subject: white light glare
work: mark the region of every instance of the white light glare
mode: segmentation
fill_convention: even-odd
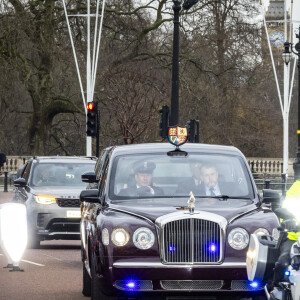
[[[256,255],[256,251],[254,249],[253,251],[249,250],[247,252],[247,257],[250,259],[254,259]]]
[[[282,207],[287,209],[292,215],[294,215],[298,222],[300,222],[300,200],[296,197],[287,197],[284,201]]]
[[[27,242],[27,226],[26,209],[25,205],[17,203],[7,203],[0,205],[0,245],[2,249],[7,257],[9,263],[13,263],[14,266],[18,266],[24,252],[26,248]]]

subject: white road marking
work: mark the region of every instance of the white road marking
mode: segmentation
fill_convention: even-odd
[[[29,263],[35,265],[44,267],[45,265],[33,262],[26,260],[20,260],[23,262]],[[0,256],[5,256],[2,254],[0,254]]]
[[[22,262],[26,262],[31,264],[44,267],[45,265],[33,262],[25,260],[21,260]]]

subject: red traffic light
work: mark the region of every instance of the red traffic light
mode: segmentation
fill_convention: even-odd
[[[86,107],[87,107],[88,110],[94,110],[96,105],[95,104],[94,102],[88,102]]]

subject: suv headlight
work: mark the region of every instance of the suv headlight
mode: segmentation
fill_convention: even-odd
[[[121,228],[115,228],[112,232],[111,239],[113,243],[117,246],[123,246],[127,244],[129,240],[129,234],[125,229]]]
[[[150,248],[153,246],[155,238],[153,232],[149,229],[145,227],[141,227],[136,230],[133,235],[133,242],[134,244],[137,248],[145,250]]]
[[[228,236],[228,242],[231,247],[237,250],[241,250],[245,248],[248,245],[249,241],[249,235],[245,229],[241,228],[236,228],[231,230]]]
[[[259,228],[253,232],[255,233],[253,234],[261,235],[259,236],[265,235],[269,235],[269,231],[267,229],[263,228]]]
[[[47,196],[37,195],[38,196],[34,196],[35,201],[40,204],[48,205],[51,204],[56,203],[56,198],[51,196]]]

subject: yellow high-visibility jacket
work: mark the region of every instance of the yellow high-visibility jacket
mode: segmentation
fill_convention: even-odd
[[[299,204],[296,206],[300,205],[300,181],[298,180],[293,183],[293,184],[287,192],[286,194],[286,198],[284,200],[282,204],[282,207],[287,207],[288,202],[291,201],[295,201],[296,199],[297,203],[299,200]],[[296,241],[300,235],[300,232],[294,233],[296,232],[288,232],[288,237],[290,240],[294,240]],[[295,207],[295,210],[299,209]]]

